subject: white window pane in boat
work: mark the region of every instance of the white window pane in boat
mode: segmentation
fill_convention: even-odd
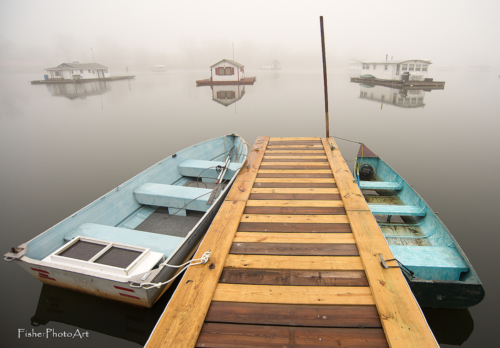
[[[219,75],[224,75],[224,68],[222,67],[217,68],[219,69]]]
[[[96,263],[122,268],[126,268],[138,257],[142,254],[142,251],[138,251],[114,247],[112,247],[97,259],[93,262]]]
[[[403,104],[404,100],[404,98],[398,98],[398,104]]]
[[[402,70],[404,71],[408,70],[408,65],[407,64],[403,64],[402,66]]]
[[[373,69],[376,70],[376,66],[377,65],[373,64]]]
[[[409,67],[409,71],[414,71],[414,64],[410,64]]]
[[[422,65],[422,71],[427,71],[427,65]]]
[[[59,256],[62,256],[75,259],[86,261],[90,260],[95,255],[99,252],[106,247],[106,245],[87,242],[79,240],[68,248],[59,254]]]
[[[420,71],[421,69],[421,65],[417,64],[416,67],[415,71]]]
[[[404,100],[404,104],[407,105],[411,104],[410,103],[410,98],[405,98]]]
[[[231,75],[231,68],[230,67],[226,67],[225,70],[225,74],[227,75]]]

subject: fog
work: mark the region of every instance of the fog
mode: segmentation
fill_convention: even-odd
[[[224,58],[232,59],[234,45],[234,59],[250,68],[257,68],[276,59],[280,61],[284,69],[321,69],[321,50],[319,16],[324,15],[328,69],[346,69],[350,58],[384,60],[387,55],[396,59],[431,59],[434,64],[431,69],[460,69],[491,70],[500,68],[500,47],[498,43],[500,2],[491,0],[469,1],[308,1],[138,1],[90,0],[77,2],[58,0],[39,1],[33,0],[18,0],[0,2],[0,72],[43,72],[44,68],[55,66],[63,62],[93,62],[92,47],[96,62],[106,65],[112,71],[124,71],[126,66],[132,71],[145,70],[156,64],[165,64],[168,69],[203,69]]]

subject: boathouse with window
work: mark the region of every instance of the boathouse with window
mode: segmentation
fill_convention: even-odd
[[[72,63],[62,63],[56,67],[44,69],[48,72],[48,79],[75,80],[84,79],[92,79],[105,78],[110,77],[108,67],[97,63],[84,63],[74,62]]]
[[[360,76],[362,77],[367,75],[371,75],[377,79],[390,80],[404,80],[408,75],[408,80],[423,81],[428,75],[429,65],[433,63],[429,60],[421,60],[417,59],[415,60],[403,60],[369,61],[365,60],[361,61],[361,69]]]
[[[245,78],[244,66],[241,64],[232,60],[224,59],[209,67],[211,68],[211,81],[218,82],[237,82]]]

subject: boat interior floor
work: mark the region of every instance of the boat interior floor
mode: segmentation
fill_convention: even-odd
[[[140,224],[135,229],[135,230],[185,238],[187,235],[194,227],[198,222],[204,216],[205,212],[188,210],[186,212],[186,216],[170,215],[167,207],[159,207]],[[215,183],[202,182],[201,180],[197,181],[187,181],[183,186],[203,188],[214,189],[216,185]],[[222,184],[222,190],[226,185],[227,184]]]
[[[204,215],[204,212],[193,211],[187,210],[187,216],[170,215],[168,212],[168,208],[160,207],[139,225],[134,229],[141,231],[167,235],[181,237],[186,237],[187,235]]]

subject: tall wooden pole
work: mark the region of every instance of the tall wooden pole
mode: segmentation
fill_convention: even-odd
[[[328,97],[327,76],[326,60],[325,45],[324,33],[323,20],[323,16],[320,16],[321,39],[322,43],[322,47],[323,67],[324,82],[325,104],[325,109],[326,131],[326,137],[329,138],[329,120],[328,101]]]

